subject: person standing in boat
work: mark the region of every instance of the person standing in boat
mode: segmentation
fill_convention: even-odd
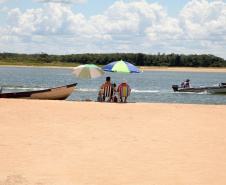
[[[183,88],[189,88],[191,86],[189,85],[190,79],[188,79],[182,83],[181,86]]]

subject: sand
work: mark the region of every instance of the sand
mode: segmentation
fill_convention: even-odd
[[[152,67],[154,66],[150,67],[145,66],[143,67],[143,66],[138,68],[141,70],[146,71],[178,71],[182,72],[180,71],[187,72],[221,72],[225,73],[226,72],[226,68],[212,67]]]
[[[109,103],[39,100],[0,99],[0,153],[0,185],[128,185],[226,185],[226,123],[225,119],[226,113],[226,105],[199,105],[140,103]]]
[[[140,70],[145,71],[176,71],[193,72],[221,72],[226,73],[226,68],[224,67],[171,67],[153,66],[137,66]],[[72,69],[75,67],[67,67],[49,66],[22,66],[8,65],[0,65],[0,66],[11,67],[31,67],[48,68],[67,68]]]

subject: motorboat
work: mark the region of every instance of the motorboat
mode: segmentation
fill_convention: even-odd
[[[222,83],[218,85],[208,86],[202,86],[204,85],[200,86],[190,87],[184,88],[180,87],[177,85],[172,85],[172,87],[175,93],[176,92],[194,92],[198,93],[203,92],[214,94],[219,93],[226,93],[226,83]]]

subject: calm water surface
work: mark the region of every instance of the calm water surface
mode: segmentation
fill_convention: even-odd
[[[120,78],[126,78],[132,89],[131,98],[131,102],[167,103],[205,104],[209,104],[226,105],[226,95],[199,93],[175,93],[172,89],[172,85],[180,85],[185,79],[190,78],[190,86],[209,85],[216,85],[226,81],[226,73],[191,72],[180,72],[146,71],[142,73],[136,74],[127,74],[111,73],[107,72],[101,77],[94,79],[87,80],[78,78],[70,74],[71,69],[59,68],[45,68],[23,67],[0,67],[0,84],[3,88],[3,93],[10,92],[37,90],[48,88],[57,87],[77,82],[78,84],[73,93],[69,97],[66,101],[79,101],[88,99],[96,101],[99,89],[101,85],[105,80],[106,76],[111,76],[113,83],[120,84]]]

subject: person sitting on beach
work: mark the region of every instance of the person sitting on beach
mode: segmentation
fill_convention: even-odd
[[[128,93],[132,92],[131,91],[131,88],[130,87],[127,83],[126,79],[122,79],[122,83],[118,86],[117,92],[119,92],[119,96],[122,103],[123,101],[122,97],[123,98],[121,95],[122,92],[121,91],[122,87],[128,87],[129,88],[129,92]],[[127,97],[126,95],[124,98],[124,103],[126,103]]]
[[[109,82],[111,82],[111,78],[109,76],[107,77],[106,78],[106,82],[103,83],[100,88],[99,94],[100,98],[103,94],[104,88],[107,87],[111,87],[111,91],[112,91],[113,91],[113,87],[111,83]],[[112,98],[112,97],[111,95],[107,101],[109,101],[110,102]],[[103,101],[105,101],[105,96],[103,96]],[[112,93],[114,92],[112,92],[110,92]]]
[[[181,86],[183,88],[189,88],[190,87],[189,83],[190,79],[188,79],[182,83]]]

